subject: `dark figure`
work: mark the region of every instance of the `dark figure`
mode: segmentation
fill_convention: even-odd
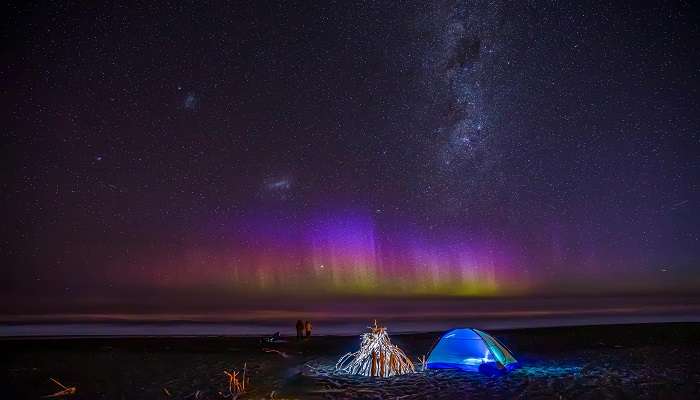
[[[304,331],[305,327],[303,322],[301,321],[303,320],[298,320],[296,324],[297,340],[301,340],[302,339],[304,335]]]
[[[305,326],[305,335],[307,338],[311,336],[312,329],[312,325],[310,321],[306,321]]]

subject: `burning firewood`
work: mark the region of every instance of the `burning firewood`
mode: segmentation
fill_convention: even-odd
[[[75,394],[77,390],[76,387],[67,387],[65,386],[57,380],[53,378],[50,378],[50,380],[60,387],[63,390],[59,390],[59,391],[49,395],[42,396],[42,398],[53,398],[66,396]]]
[[[356,352],[347,354],[340,358],[336,366],[336,370],[344,373],[371,376],[385,377],[415,372],[415,368],[412,362],[401,349],[391,343],[385,327],[378,327],[376,320],[374,326],[369,328],[371,332],[363,334],[360,349]]]

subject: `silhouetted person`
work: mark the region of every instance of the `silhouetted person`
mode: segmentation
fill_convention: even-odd
[[[311,322],[307,320],[305,324],[305,335],[307,338],[311,336],[312,330],[312,326]]]
[[[296,324],[297,340],[301,340],[303,338],[304,334],[305,326],[301,319],[296,322]]]

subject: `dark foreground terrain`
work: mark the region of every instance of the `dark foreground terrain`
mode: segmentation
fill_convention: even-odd
[[[664,324],[660,325],[625,325],[490,331],[509,346],[522,364],[523,368],[501,377],[491,377],[479,374],[449,371],[424,371],[399,377],[376,379],[338,375],[332,370],[336,361],[345,352],[356,350],[360,337],[316,337],[300,342],[290,338],[285,343],[261,344],[259,338],[228,338],[222,337],[174,338],[6,339],[0,341],[0,397],[4,399],[37,399],[60,390],[49,378],[55,378],[68,387],[76,387],[75,394],[58,398],[67,399],[222,399],[228,392],[228,380],[223,371],[242,370],[245,362],[249,386],[248,392],[238,398],[247,399],[320,398],[463,399],[523,398],[530,399],[700,399],[700,324]],[[428,352],[440,334],[392,335],[393,342],[403,348],[413,360]]]

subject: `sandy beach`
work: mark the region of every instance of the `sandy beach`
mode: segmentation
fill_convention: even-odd
[[[490,332],[511,348],[523,367],[501,377],[466,372],[422,370],[419,364],[417,373],[389,378],[367,378],[337,374],[333,367],[343,353],[356,350],[360,336],[327,336],[298,341],[289,336],[278,343],[265,343],[258,337],[37,338],[33,339],[11,338],[0,341],[2,356],[0,372],[3,376],[3,399],[35,399],[57,392],[59,388],[49,379],[54,378],[67,387],[76,387],[75,394],[62,398],[84,399],[222,399],[228,392],[228,380],[223,371],[245,371],[249,384],[243,399],[450,399],[454,398],[601,399],[696,399],[700,393],[700,324],[640,324],[624,325],[526,329]],[[403,349],[414,360],[428,353],[441,333],[392,335],[392,341]]]

